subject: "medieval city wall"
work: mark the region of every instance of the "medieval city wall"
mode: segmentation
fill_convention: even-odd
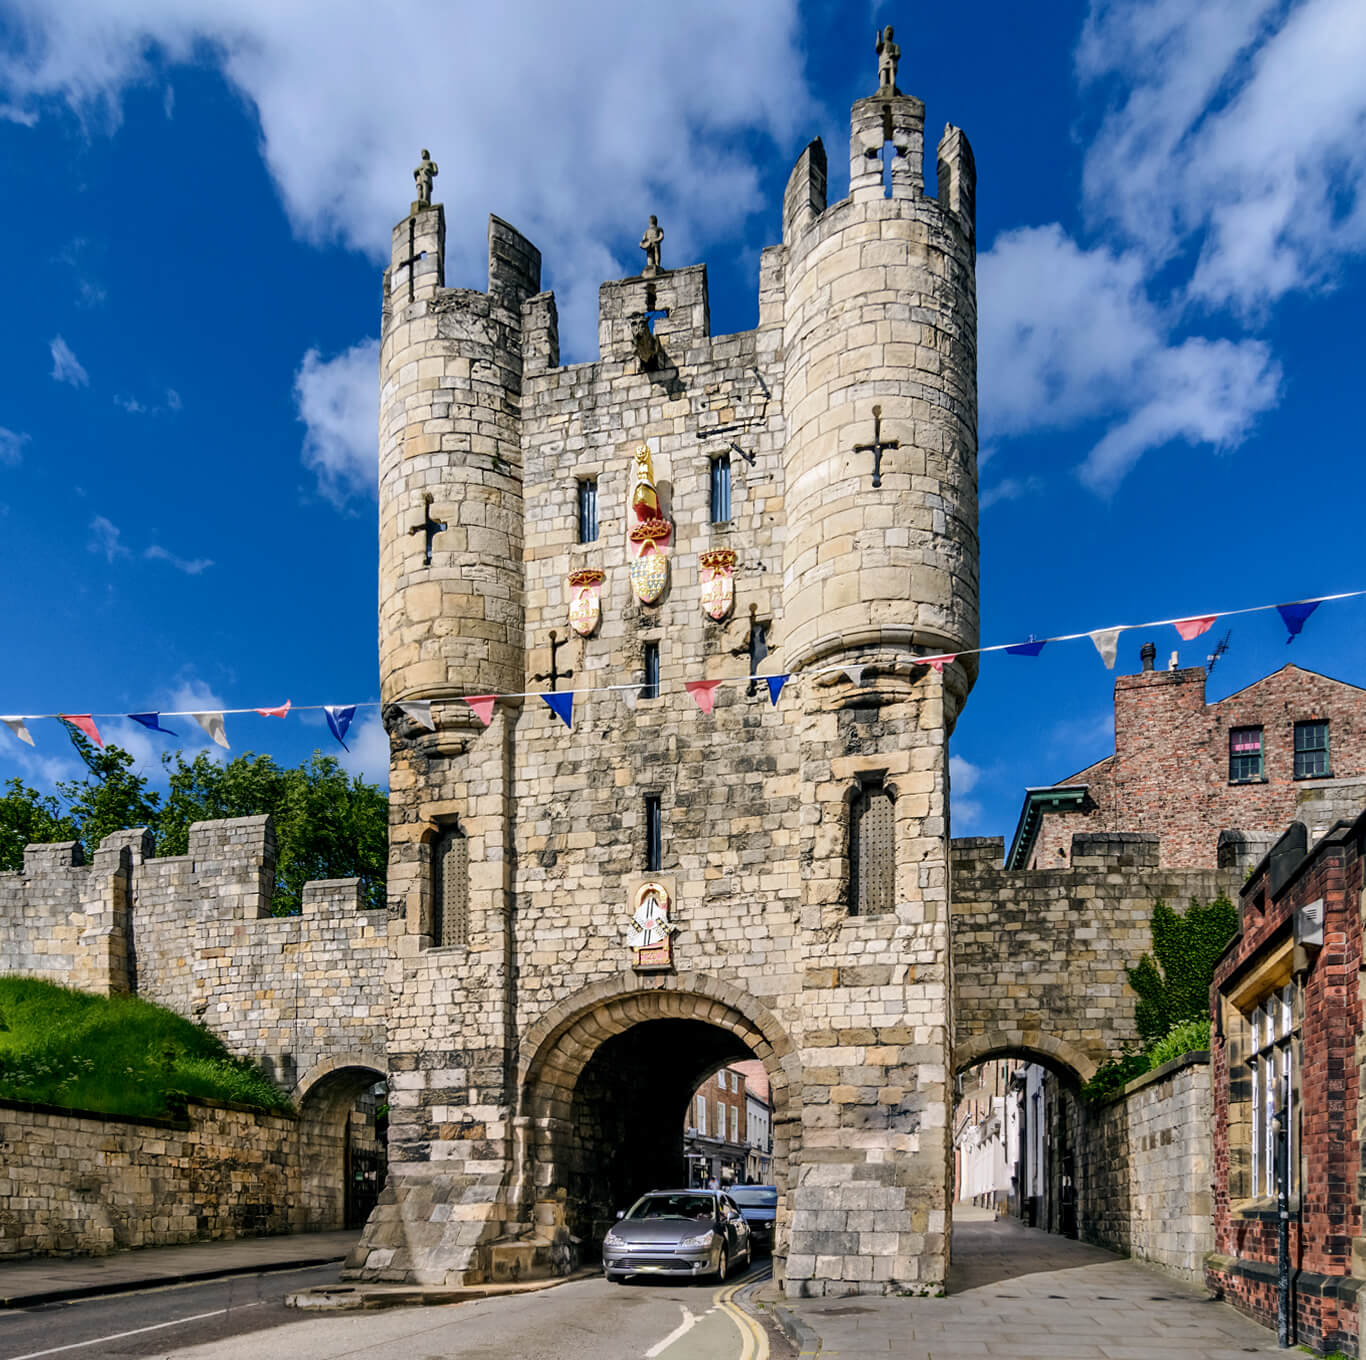
[[[150,836],[140,829],[108,836],[86,865],[75,843],[28,846],[22,872],[0,874],[0,969],[104,994],[132,991],[206,1025],[236,1054],[259,1061],[278,1084],[291,1091],[320,1065],[342,1057],[367,1062],[382,1076],[385,1052],[388,940],[385,913],[365,911],[356,879],[306,884],[301,916],[271,917],[275,848],[268,817],[194,824],[185,857],[150,858]]]
[[[0,1261],[34,1255],[101,1255],[123,1248],[261,1235],[337,1224],[316,1222],[300,1201],[295,1118],[217,1102],[191,1100],[183,1119],[133,1119],[61,1110],[53,1107],[0,1100]]]
[[[1121,1095],[1091,1111],[1082,1128],[1080,1151],[1080,1233],[1085,1240],[1150,1263],[1192,1284],[1203,1284],[1205,1255],[1213,1248],[1211,1180],[1212,1170],[1212,1106],[1208,1052],[1182,1056],[1128,1083]]]
[[[1036,1055],[1089,1080],[1097,1066],[1137,1039],[1134,1018],[1135,998],[1125,972],[1151,950],[1151,915],[1157,898],[1183,911],[1192,897],[1202,902],[1237,894],[1239,870],[1161,868],[1156,836],[1105,833],[1075,837],[1067,869],[1007,871],[1001,867],[1004,847],[1002,838],[972,838],[953,841],[953,902],[954,1054],[958,1071],[990,1056],[1014,1052]]]

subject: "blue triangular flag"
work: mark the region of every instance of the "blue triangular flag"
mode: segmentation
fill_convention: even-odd
[[[1276,606],[1278,611],[1289,633],[1287,645],[1299,634],[1304,624],[1317,607],[1319,601],[1309,601]]]
[[[349,748],[344,741],[344,737],[352,722],[356,711],[356,704],[346,706],[324,706],[324,711],[327,723],[332,733],[339,743],[349,752]]]
[[[1033,657],[1037,657],[1041,652],[1046,644],[1046,640],[1036,641],[1031,634],[1030,639],[1024,643],[1012,645],[1005,648],[1007,654]]]
[[[126,715],[131,719],[152,730],[175,736],[180,736],[176,732],[161,725],[159,721],[160,712],[150,712],[148,713],[138,713]]]
[[[772,705],[776,706],[778,698],[785,684],[789,678],[789,673],[780,675],[764,677],[767,684]]]
[[[552,711],[564,722],[567,727],[572,727],[573,691],[561,692],[542,692],[541,697]]]

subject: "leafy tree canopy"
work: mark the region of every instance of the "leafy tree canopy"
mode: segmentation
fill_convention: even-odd
[[[1160,899],[1154,903],[1152,922],[1153,953],[1142,958],[1136,967],[1127,970],[1129,982],[1139,998],[1135,1014],[1137,1028],[1144,1042],[1151,1044],[1184,1022],[1209,1019],[1209,998],[1215,964],[1239,926],[1237,908],[1224,896],[1204,905],[1193,899],[1184,915],[1177,912]]]
[[[388,837],[388,799],[382,788],[346,773],[335,758],[316,752],[298,768],[282,768],[269,756],[246,753],[220,765],[202,752],[188,762],[180,752],[162,758],[170,781],[165,797],[147,787],[147,779],[133,770],[133,756],[114,745],[98,750],[80,733],[71,729],[71,739],[87,768],[86,778],[58,783],[58,797],[45,796],[13,779],[0,795],[0,870],[21,869],[25,844],[76,839],[90,852],[112,831],[143,825],[153,832],[158,856],[187,853],[189,828],[193,822],[270,814],[278,844],[273,912],[280,916],[300,911],[303,885],[307,880],[360,877],[369,907],[383,907]]]

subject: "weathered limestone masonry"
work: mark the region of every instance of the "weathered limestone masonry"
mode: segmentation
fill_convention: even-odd
[[[1242,870],[1160,868],[1158,839],[1145,834],[1076,835],[1069,869],[1008,871],[1001,867],[1004,844],[1001,838],[956,839],[953,843],[953,937],[954,1067],[960,1071],[997,1054],[1024,1053],[1083,1080],[1135,1039],[1134,1000],[1125,971],[1150,950],[1152,905],[1159,897],[1181,911],[1193,897],[1203,902],[1236,894]]]
[[[86,866],[76,843],[29,846],[22,872],[0,874],[0,969],[107,994],[131,991],[207,1025],[236,1053],[259,1060],[279,1084],[302,1098],[317,1081],[350,1064],[367,1069],[371,1085],[384,1073],[388,939],[382,914],[362,911],[358,880],[307,883],[300,917],[270,916],[276,848],[268,817],[198,823],[191,828],[186,856],[150,858],[151,836],[141,828],[108,836]]]
[[[297,1119],[215,1102],[190,1101],[184,1119],[125,1119],[0,1100],[0,1259],[47,1254],[100,1255],[119,1249],[331,1227],[301,1199],[300,1166],[295,1149]]]
[[[505,223],[491,218],[488,292],[444,287],[444,209],[421,200],[397,227],[384,289],[380,414],[381,676],[392,747],[390,897],[393,962],[390,1182],[351,1266],[362,1277],[442,1282],[564,1266],[638,1190],[684,1175],[676,1144],[685,1100],[708,1070],[753,1054],[764,1061],[774,1092],[777,1179],[783,1192],[776,1265],[790,1295],[937,1286],[946,1272],[950,1032],[946,742],[976,675],[971,658],[935,670],[916,659],[977,644],[974,166],[965,136],[949,127],[939,145],[937,200],[923,195],[923,105],[892,86],[852,107],[850,198],[827,207],[825,149],[815,141],[800,156],[785,193],[782,240],[761,257],[758,328],[742,335],[710,335],[705,266],[665,269],[601,286],[598,361],[561,366],[554,296],[540,290],[540,254]],[[869,789],[893,794],[894,899],[872,915],[850,911],[849,822]],[[632,455],[648,445],[671,575],[655,604],[639,603],[628,577]],[[647,881],[669,896],[672,966],[637,971],[626,928]],[[704,717],[679,682],[744,675],[757,639],[769,648],[763,671],[793,676],[779,703],[731,684]],[[717,621],[703,611],[701,552],[734,550],[734,613]],[[538,700],[500,699],[486,728],[461,697],[572,688],[579,692],[570,731]],[[601,570],[601,620],[581,638],[569,633],[570,574]],[[729,520],[710,522],[711,461],[725,454],[734,480]],[[658,647],[661,694],[634,703],[595,687],[641,683],[651,648]],[[581,544],[576,508],[580,482],[595,481],[600,534]],[[647,827],[658,798],[661,864],[647,873]],[[452,878],[452,837],[468,856],[467,890]]]
[[[1213,1247],[1211,1179],[1212,1112],[1208,1053],[1194,1053],[1175,1060],[1130,1082],[1122,1094],[1090,1113],[1082,1132],[1080,1232],[1085,1240],[1154,1264],[1194,1285],[1204,1283],[1205,1256]]]

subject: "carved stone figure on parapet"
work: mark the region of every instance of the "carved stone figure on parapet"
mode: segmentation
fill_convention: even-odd
[[[646,252],[646,264],[642,271],[642,276],[648,277],[657,275],[661,268],[661,245],[664,238],[664,231],[658,226],[657,215],[651,215],[648,226],[641,239],[639,248]]]
[[[429,151],[424,148],[421,152],[421,163],[414,169],[413,174],[417,189],[417,198],[412,206],[415,211],[431,206],[433,181],[439,172],[437,164],[431,160]]]
[[[878,58],[879,84],[878,95],[894,95],[899,93],[896,84],[897,69],[900,55],[900,48],[893,40],[893,25],[887,25],[878,35],[876,41],[876,50]]]

